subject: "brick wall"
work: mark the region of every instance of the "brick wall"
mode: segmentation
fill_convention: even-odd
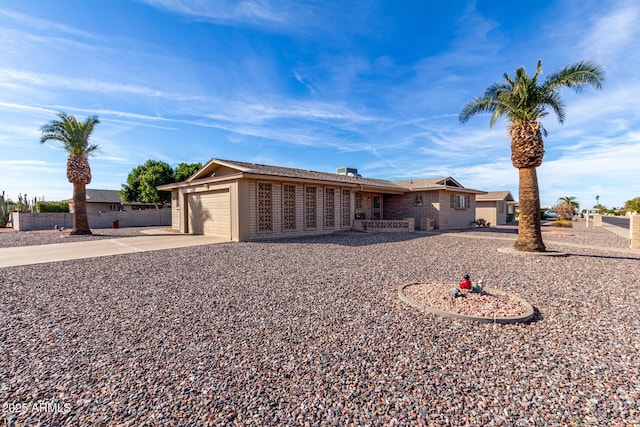
[[[439,195],[440,201],[440,229],[464,229],[473,227],[472,223],[475,219],[476,206],[475,195],[471,194],[450,192],[441,191]],[[468,204],[462,209],[451,207],[451,196],[456,194],[467,196]]]
[[[397,220],[407,218],[414,218],[416,226],[418,228],[423,218],[429,218],[434,220],[436,228],[439,228],[439,210],[440,202],[438,192],[414,192],[401,195],[385,195],[383,202],[384,209],[383,212],[383,219],[388,220]]]

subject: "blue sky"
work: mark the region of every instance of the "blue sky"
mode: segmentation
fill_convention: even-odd
[[[39,143],[40,128],[62,110],[81,118],[97,113],[101,121],[91,139],[102,148],[91,160],[94,188],[119,189],[131,170],[151,157],[171,164],[205,162],[213,157],[331,172],[342,166],[356,167],[366,177],[397,179],[452,176],[467,188],[511,191],[517,199],[518,175],[510,160],[510,145],[504,121],[489,129],[489,115],[478,116],[463,126],[457,116],[465,102],[522,65],[532,74],[539,58],[546,73],[583,59],[597,60],[606,70],[608,78],[601,91],[589,90],[580,96],[564,89],[567,117],[563,126],[551,115],[546,118],[545,159],[538,171],[542,205],[552,205],[560,196],[576,196],[583,207],[595,205],[595,195],[610,208],[640,194],[640,2],[595,0],[517,1],[505,7],[492,0],[438,2],[401,0],[376,1],[198,0],[58,0],[52,3],[33,0],[3,0],[0,6],[0,190],[15,200],[19,193],[55,200],[71,198],[72,187],[65,177],[66,155],[55,142]]]

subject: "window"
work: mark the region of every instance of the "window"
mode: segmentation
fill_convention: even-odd
[[[423,196],[421,195],[415,195],[414,202],[414,204],[421,206],[422,206],[423,202]]]
[[[296,206],[295,199],[296,189],[295,185],[283,184],[283,230],[292,230],[296,228]]]
[[[498,204],[498,212],[500,213],[504,213],[505,203],[501,201],[499,201]]]
[[[327,188],[325,191],[325,216],[324,220],[325,224],[325,227],[330,228],[335,226],[335,209],[334,211],[335,202],[334,198],[335,194],[334,189]]]
[[[456,209],[468,209],[470,204],[470,196],[463,195],[451,194],[450,199],[450,207]]]
[[[305,224],[306,228],[316,228],[316,187],[305,187]]]
[[[272,184],[268,183],[258,183],[258,231],[272,231]]]
[[[350,221],[351,217],[350,212],[350,190],[343,190],[342,193],[342,224],[345,225],[350,225]]]

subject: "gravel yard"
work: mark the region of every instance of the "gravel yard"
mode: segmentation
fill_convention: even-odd
[[[142,231],[152,229],[156,229],[159,227],[133,227],[129,228],[107,229],[96,229],[92,230],[93,234],[89,236],[80,235],[76,236],[70,236],[70,230],[61,230],[23,231],[24,232],[6,231],[0,232],[0,248],[40,245],[50,244],[65,243],[114,238],[139,236]]]
[[[544,231],[547,247],[568,253],[568,257],[533,257],[500,253],[496,249],[511,245],[516,235],[508,228],[445,234],[372,234],[351,232],[322,237],[249,243],[232,243],[0,269],[0,424],[14,425],[180,425],[493,425],[516,426],[553,425],[640,425],[640,281],[640,253],[605,250],[626,247],[612,232],[580,228]],[[465,273],[482,280],[484,285],[526,298],[538,311],[533,322],[513,325],[479,324],[427,315],[399,301],[396,290],[401,283],[458,283]],[[23,244],[47,244],[46,233],[32,233]],[[0,247],[11,246],[11,233],[0,233]],[[598,246],[603,249],[562,246],[561,242]],[[116,232],[138,234],[138,229],[121,229]]]

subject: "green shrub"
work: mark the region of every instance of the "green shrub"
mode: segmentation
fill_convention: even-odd
[[[65,202],[48,202],[40,201],[35,204],[35,211],[39,213],[59,212],[68,213],[69,211],[69,204]]]
[[[563,227],[572,228],[573,224],[572,221],[564,219],[559,219],[559,220],[552,221],[550,225],[556,227]]]

